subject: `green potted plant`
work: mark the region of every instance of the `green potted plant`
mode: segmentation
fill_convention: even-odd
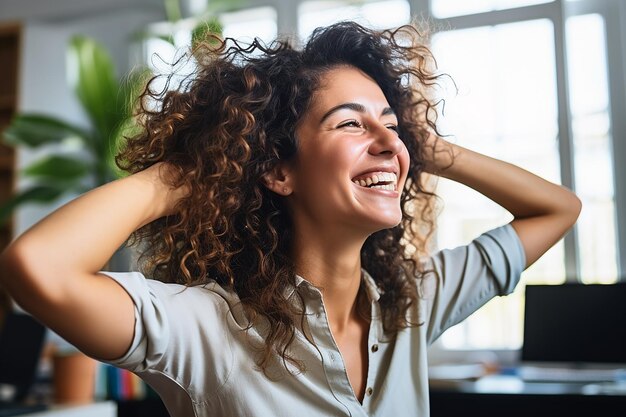
[[[138,34],[139,39],[153,38],[160,39],[170,44],[175,47],[184,46],[176,44],[175,35],[181,31],[189,31],[191,36],[191,46],[194,47],[197,41],[207,39],[208,34],[214,34],[221,35],[223,27],[219,17],[220,13],[241,9],[245,5],[245,0],[215,0],[207,1],[202,11],[188,11],[184,14],[181,5],[181,0],[164,0],[164,5],[167,21],[158,23],[150,26]]]
[[[114,156],[124,136],[132,133],[133,127],[132,106],[150,72],[147,68],[134,71],[121,79],[117,79],[112,59],[104,47],[94,40],[84,36],[74,36],[70,42],[68,52],[68,79],[90,121],[90,128],[86,129],[58,118],[39,113],[24,113],[16,115],[4,133],[4,142],[11,146],[35,149],[46,145],[71,142],[75,143],[73,152],[57,152],[49,154],[25,167],[20,173],[23,178],[28,178],[30,185],[12,196],[8,201],[0,202],[0,223],[6,222],[12,212],[21,205],[35,203],[50,203],[69,193],[79,194],[117,178],[122,174],[115,165]],[[140,34],[139,39],[158,38],[174,45],[174,35],[182,28],[192,24],[191,37],[192,47],[199,39],[206,39],[209,33],[222,34],[222,27],[217,13],[235,9],[242,4],[243,0],[217,0],[209,2],[203,12],[189,18],[183,18],[180,0],[163,0],[168,21],[166,27],[156,31],[149,29]]]
[[[68,51],[68,79],[90,122],[90,128],[84,128],[52,116],[36,113],[18,113],[4,132],[4,142],[10,146],[34,149],[53,144],[72,143],[71,151],[59,151],[48,153],[21,170],[21,176],[29,179],[30,185],[0,204],[0,221],[5,222],[11,213],[19,206],[30,203],[49,203],[69,193],[81,193],[115,179],[121,175],[114,163],[114,157],[120,141],[124,135],[130,133],[133,127],[132,104],[146,78],[147,70],[134,71],[120,80],[116,75],[112,59],[104,47],[94,40],[83,36],[75,36],[70,41]]]

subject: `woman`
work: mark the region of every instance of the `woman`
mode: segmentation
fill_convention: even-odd
[[[132,174],[78,197],[27,231],[3,253],[2,263],[13,278],[4,283],[18,303],[88,355],[134,371],[157,390],[172,416],[231,416],[428,415],[426,348],[446,329],[464,319],[492,297],[512,292],[521,272],[558,241],[573,226],[582,205],[574,194],[515,166],[469,151],[437,137],[427,91],[438,79],[429,69],[432,60],[412,26],[380,33],[346,21],[315,32],[302,51],[284,42],[267,49],[256,43],[247,49],[231,43],[195,51],[199,70],[180,90],[159,95],[146,90],[143,97],[160,98],[160,107],[142,107],[143,132],[130,140],[117,161]],[[468,245],[427,255],[427,240],[434,226],[433,194],[425,188],[427,174],[439,175],[469,185],[513,213],[514,221],[479,237]],[[132,233],[148,242],[146,276],[138,272],[121,273],[99,272],[105,263]]]

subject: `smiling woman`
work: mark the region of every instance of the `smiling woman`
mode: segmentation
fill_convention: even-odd
[[[398,135],[398,121],[381,89],[372,78],[362,71],[350,66],[340,66],[330,70],[321,78],[319,87],[313,96],[309,111],[305,114],[296,130],[299,151],[294,162],[283,170],[285,179],[279,184],[289,182],[288,188],[293,190],[290,206],[293,218],[307,246],[314,244],[322,250],[332,253],[337,249],[330,247],[326,242],[334,242],[344,248],[343,236],[350,240],[355,230],[361,229],[364,236],[397,226],[402,220],[400,197],[409,172],[409,155],[406,147]],[[346,259],[359,259],[360,247]]]
[[[144,130],[128,141],[117,161],[131,175],[88,192],[55,212],[17,239],[1,256],[2,267],[11,271],[12,280],[3,283],[18,303],[88,355],[136,372],[160,394],[172,416],[247,415],[383,415],[405,416],[428,415],[426,346],[492,298],[512,292],[522,271],[559,240],[575,222],[581,205],[573,193],[512,165],[458,147],[438,138],[426,90],[439,78],[429,70],[432,58],[413,26],[377,32],[349,21],[317,29],[301,51],[283,40],[266,47],[257,42],[245,48],[232,40],[209,42],[192,53],[199,63],[197,73],[175,91],[145,90],[139,114]],[[424,187],[427,174],[440,175],[470,186],[510,211],[515,220],[475,238],[469,245],[429,254],[426,246],[434,224],[433,194]],[[146,243],[142,272],[119,273],[100,271],[110,255],[132,235]]]

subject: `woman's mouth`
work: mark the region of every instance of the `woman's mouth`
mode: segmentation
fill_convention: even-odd
[[[354,184],[366,188],[378,189],[392,191],[397,191],[397,183],[398,179],[396,174],[391,172],[381,172],[374,172],[365,174],[355,178],[352,180]]]

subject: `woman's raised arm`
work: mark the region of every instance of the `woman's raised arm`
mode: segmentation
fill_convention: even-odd
[[[134,321],[133,303],[130,297],[115,281],[98,273],[115,252],[136,229],[171,212],[181,192],[169,188],[162,179],[167,173],[163,164],[157,164],[143,171],[101,186],[84,194],[49,215],[17,238],[0,256],[0,266],[4,271],[1,284],[19,305],[85,353],[101,359],[119,358],[129,347],[133,337]]]
[[[560,240],[576,221],[581,211],[581,202],[575,194],[564,187],[545,180],[515,165],[480,154],[435,137],[430,137],[426,148],[434,151],[427,166],[427,171],[466,185],[484,195],[508,210],[514,217],[512,224],[522,242],[526,256],[526,267],[530,266],[551,247]]]

